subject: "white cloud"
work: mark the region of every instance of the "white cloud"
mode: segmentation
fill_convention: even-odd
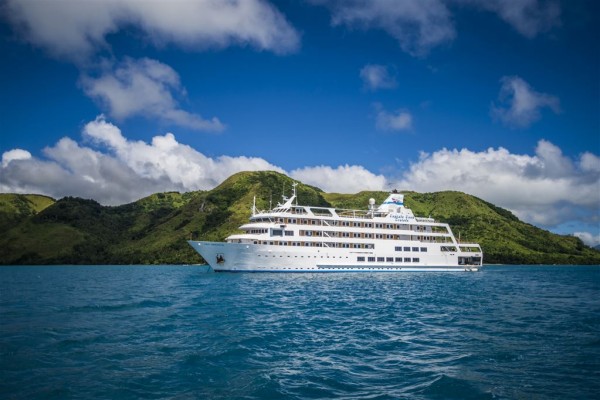
[[[19,149],[15,149],[4,152],[2,156],[2,167],[6,167],[11,161],[16,160],[26,160],[31,158],[31,153],[25,150]]]
[[[560,25],[560,18],[561,10],[558,2],[554,1],[522,0],[500,1],[480,0],[462,0],[463,3],[470,3],[484,9],[495,13],[502,19],[513,27],[519,33],[528,38],[532,38],[543,32]]]
[[[588,152],[582,154],[580,161],[580,168],[584,171],[592,173],[596,173],[600,174],[600,157]]]
[[[511,153],[503,148],[476,152],[466,149],[443,149],[429,154],[425,153],[395,180],[371,172],[361,165],[317,166],[298,168],[288,173],[292,178],[321,188],[328,192],[353,193],[365,190],[384,190],[393,187],[421,192],[434,192],[446,190],[459,190],[476,196],[511,211],[524,221],[550,229],[566,223],[581,221],[577,226],[600,220],[600,156],[587,152],[574,159],[566,157],[558,147],[548,141],[540,140],[533,155]],[[0,192],[39,193],[58,198],[68,195],[92,198],[104,204],[124,204],[156,192],[175,191],[207,190],[215,187],[233,173],[250,170],[273,170],[286,173],[283,169],[261,158],[221,156],[209,157],[187,145],[178,142],[172,133],[156,136],[149,142],[128,140],[117,127],[100,116],[84,126],[82,133],[85,146],[67,137],[44,149],[44,158],[33,157],[27,150],[15,149],[4,152],[0,169]],[[580,232],[578,236],[590,244],[589,237]],[[591,237],[595,238],[599,232],[593,232]]]
[[[153,193],[175,190],[184,191],[211,189],[236,172],[258,170],[271,170],[286,173],[283,169],[260,158],[223,156],[210,158],[187,145],[179,143],[172,133],[153,137],[150,143],[128,140],[117,126],[107,121],[102,115],[84,126],[82,133],[85,142],[89,143],[94,147],[85,147],[66,137],[58,141],[55,145],[44,149],[45,160],[23,156],[29,152],[18,149],[3,153],[3,160],[8,160],[0,170],[0,192],[39,193],[58,198],[68,195],[92,198],[104,204],[120,204],[130,202]],[[386,179],[381,175],[375,175],[361,166],[344,165],[334,168],[327,166],[307,167],[294,170],[288,175],[305,183],[315,185],[327,191],[349,193],[365,190],[384,190]]]
[[[401,1],[377,0],[356,0],[352,1],[334,0],[314,0],[313,3],[322,4],[331,9],[332,15],[332,24],[337,25],[344,25],[366,29],[381,29],[397,40],[401,48],[406,52],[415,56],[422,56],[427,54],[431,48],[450,41],[454,39],[455,33],[449,10],[441,0]]]
[[[600,234],[594,235],[588,232],[575,232],[572,234],[582,240],[585,244],[591,247],[594,247],[600,245]]]
[[[541,139],[533,156],[512,154],[503,148],[491,149],[481,152],[474,152],[466,149],[458,150],[443,149],[431,154],[421,153],[419,161],[411,165],[397,184],[400,187],[423,192],[446,190],[458,190],[474,195],[512,211],[523,220],[538,225],[551,227],[574,218],[583,212],[591,219],[598,219],[600,211],[600,169],[587,168],[590,159],[599,157],[586,153],[577,162],[564,156],[558,147],[547,141]]]
[[[525,128],[529,126],[540,118],[540,110],[547,107],[556,113],[560,112],[560,100],[555,96],[544,93],[536,92],[528,83],[518,76],[505,76],[500,81],[502,84],[498,99],[501,105],[492,104],[491,111],[491,115],[505,124],[512,127]]]
[[[347,164],[336,168],[328,166],[305,167],[291,171],[290,176],[294,179],[320,188],[327,192],[344,193],[354,193],[365,190],[385,190],[386,182],[386,178],[381,175],[376,175],[361,166]]]
[[[431,49],[454,40],[456,33],[451,9],[455,6],[469,6],[493,12],[524,36],[531,38],[560,24],[560,7],[557,1],[521,0],[502,1],[498,0],[404,0],[400,1],[386,0],[309,0],[311,3],[328,7],[331,11],[333,25],[345,25],[352,28],[373,29],[381,29],[397,40],[402,50],[414,56],[425,56]]]
[[[110,34],[132,25],[140,29],[149,41],[157,45],[173,44],[190,49],[220,48],[235,44],[252,46],[262,50],[269,50],[279,53],[294,51],[299,46],[299,35],[280,12],[266,1],[260,0],[228,1],[188,0],[161,1],[115,0],[91,1],[69,0],[42,1],[36,0],[7,0],[5,6],[7,15],[13,24],[28,41],[47,50],[56,57],[68,59],[77,63],[84,63],[100,49],[110,50],[105,38]]]
[[[45,160],[32,157],[15,159],[15,150],[3,153],[3,160],[13,159],[0,169],[0,191],[5,192],[45,194],[57,198],[69,195],[95,199],[101,203],[110,205],[127,203],[156,192],[171,191],[187,191],[213,188],[233,173],[250,170],[268,170],[285,171],[260,158],[223,156],[215,158],[208,157],[188,146],[177,142],[173,134],[168,133],[163,136],[155,136],[150,143],[129,140],[123,136],[119,128],[100,117],[84,126],[83,136],[98,148],[84,147],[68,137],[61,139],[54,146],[44,149]]]
[[[185,94],[176,72],[170,67],[157,61],[148,59],[133,60],[128,58],[117,65],[107,59],[116,59],[107,38],[123,29],[134,29],[149,42],[157,46],[172,44],[191,50],[204,50],[208,48],[222,48],[233,45],[249,45],[258,49],[282,53],[295,51],[299,46],[299,35],[278,10],[265,0],[224,1],[202,0],[147,1],[137,0],[107,0],[97,1],[63,0],[46,1],[32,0],[6,0],[2,7],[3,14],[23,38],[58,58],[74,62],[82,72],[81,84],[87,95],[102,103],[113,117],[121,119],[136,115],[143,115],[195,130],[220,131],[225,127],[217,118],[206,119],[197,114],[182,110],[173,96]],[[101,70],[100,76],[93,76],[89,72]]]
[[[360,76],[364,83],[365,88],[371,90],[396,88],[397,84],[395,77],[388,67],[381,65],[369,64],[361,69]]]
[[[398,110],[394,112],[389,112],[383,109],[378,105],[376,105],[377,112],[376,119],[376,129],[383,131],[393,131],[410,130],[412,127],[412,115],[408,112],[404,110]]]
[[[185,127],[198,130],[219,131],[224,130],[224,125],[216,118],[207,120],[196,114],[181,110],[173,94],[183,95],[185,91],[180,82],[178,74],[169,66],[154,60],[145,58],[138,60],[128,59],[107,71],[97,78],[86,76],[81,77],[81,84],[86,94],[103,104],[109,111],[110,115],[118,119],[122,119],[137,115],[149,116]]]

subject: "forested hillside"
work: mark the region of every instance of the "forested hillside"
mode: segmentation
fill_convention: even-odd
[[[287,176],[274,172],[244,172],[233,175],[213,190],[184,193],[158,193],[126,205],[111,207],[103,206],[92,200],[68,197],[56,201],[45,196],[0,194],[0,264],[154,264],[165,263],[190,264],[204,262],[187,244],[187,239],[222,240],[237,229],[249,216],[254,196],[260,209],[266,209],[280,201],[282,191],[290,192],[293,181]],[[553,234],[520,221],[508,211],[472,196],[457,192],[417,193],[405,191],[405,203],[418,216],[430,216],[450,224],[456,236],[482,244],[485,263],[600,264],[600,252],[584,245],[578,238]],[[353,195],[326,193],[315,187],[299,184],[297,190],[300,204],[365,209],[371,196],[380,202],[388,195],[383,192],[363,192]]]

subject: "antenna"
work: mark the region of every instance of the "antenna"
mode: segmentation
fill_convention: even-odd
[[[292,194],[295,200],[295,204],[298,205],[297,195],[296,188],[296,186],[299,184],[296,182],[295,181],[292,185]]]

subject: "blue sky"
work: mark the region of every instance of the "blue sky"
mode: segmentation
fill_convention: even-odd
[[[0,44],[3,49],[0,127],[1,137],[0,192],[41,193],[58,198],[69,195],[93,198],[104,204],[123,204],[157,191],[210,189],[236,171],[274,169],[327,191],[351,193],[369,189],[386,190],[393,188],[421,191],[460,190],[509,209],[524,220],[559,233],[578,234],[587,244],[600,244],[600,7],[597,1],[485,0],[371,1],[312,0],[215,2],[184,0],[169,2],[4,0],[0,15]]]

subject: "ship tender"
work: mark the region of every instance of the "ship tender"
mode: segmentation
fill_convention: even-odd
[[[378,208],[370,198],[368,210],[352,210],[298,205],[294,183],[293,194],[289,199],[284,196],[284,203],[268,211],[258,211],[254,204],[249,222],[240,227],[243,233],[230,235],[224,242],[192,241],[188,242],[215,271],[244,272],[330,272],[353,271],[383,272],[400,271],[476,271],[481,267],[483,256],[480,246],[475,243],[458,243],[447,223],[436,222],[433,218],[416,218],[410,209],[404,207],[403,194],[392,192]]]

